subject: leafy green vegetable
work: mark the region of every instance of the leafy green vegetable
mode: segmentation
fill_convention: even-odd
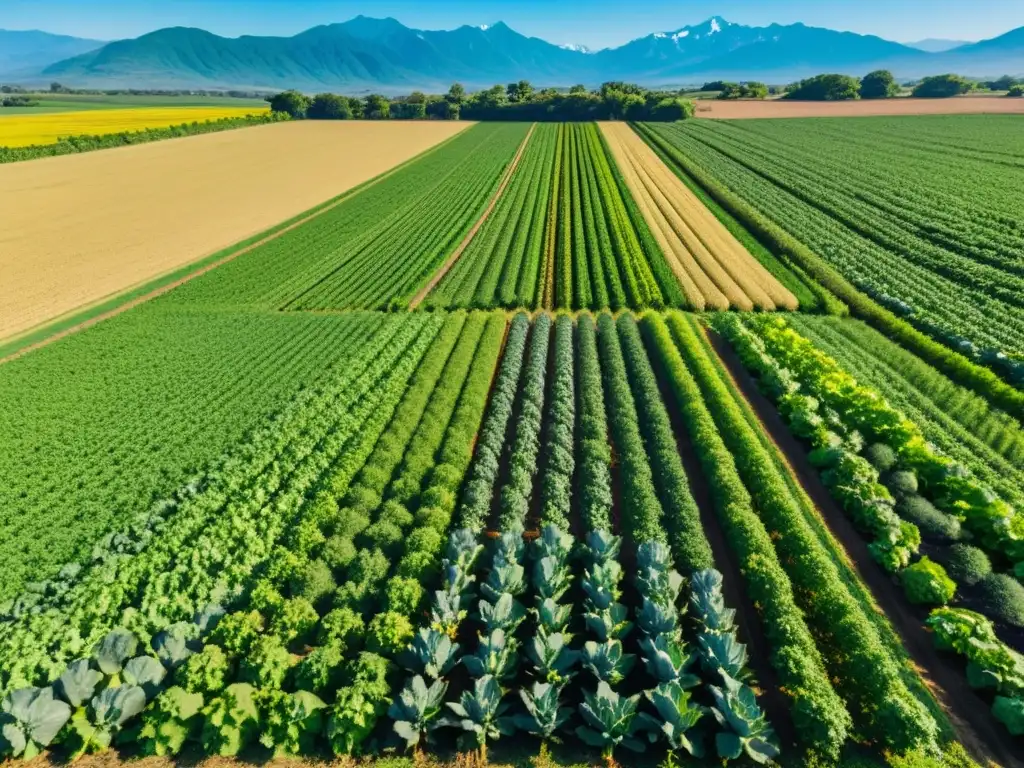
[[[174,676],[175,682],[189,692],[194,692],[206,694],[215,694],[222,690],[228,677],[232,671],[232,666],[223,651],[218,645],[206,644],[201,652],[191,655],[186,662],[175,671]]]
[[[103,679],[104,675],[101,671],[92,667],[90,660],[86,659],[81,659],[71,663],[54,684],[54,692],[74,709],[81,707],[95,694],[96,688]]]
[[[264,690],[259,692],[257,700],[261,716],[260,744],[273,750],[275,757],[299,754],[310,749],[323,726],[323,711],[327,706],[319,697],[307,691],[288,693],[278,690]]]
[[[398,662],[412,673],[424,675],[428,680],[436,680],[446,676],[458,661],[459,643],[453,643],[449,636],[434,629],[421,628],[406,649],[398,657]]]
[[[639,696],[625,697],[615,693],[605,681],[598,683],[597,692],[584,691],[584,701],[579,710],[586,724],[575,729],[577,736],[588,745],[601,748],[605,759],[611,758],[615,748],[621,746],[635,752],[643,752],[647,746],[636,735],[658,726],[649,716],[637,712]]]
[[[636,660],[635,656],[630,654],[624,654],[622,644],[619,640],[611,640],[600,644],[594,641],[585,642],[582,658],[582,665],[593,674],[601,682],[616,685],[627,675],[634,665]]]
[[[694,737],[694,729],[706,713],[706,709],[691,702],[691,694],[677,682],[663,683],[653,690],[646,691],[645,695],[654,706],[660,719],[660,732],[665,738],[670,748],[674,750],[682,749],[694,757],[702,757],[704,753],[703,743]]]
[[[404,740],[407,748],[413,748],[419,745],[423,739],[442,724],[438,719],[448,684],[438,679],[428,688],[422,677],[417,675],[409,680],[397,699],[393,701],[387,713],[394,721],[394,730],[398,736]]]
[[[97,645],[93,652],[93,658],[102,672],[106,675],[111,676],[116,675],[120,672],[125,661],[135,654],[138,644],[138,640],[134,634],[125,629],[120,628],[114,630],[105,636]]]
[[[554,735],[566,722],[571,716],[571,712],[568,708],[560,706],[559,699],[562,687],[542,682],[534,682],[529,690],[520,688],[519,694],[527,713],[514,716],[514,724],[522,730],[540,737],[546,741],[554,739]]]
[[[204,722],[201,733],[201,740],[205,754],[215,754],[223,756],[237,755],[241,750],[255,739],[259,731],[259,714],[254,697],[255,690],[251,685],[244,683],[237,683],[227,687],[222,694],[208,703],[202,711]]]
[[[687,671],[697,660],[696,654],[687,653],[685,644],[671,636],[662,634],[653,638],[647,637],[640,639],[640,645],[643,661],[648,673],[659,683],[678,682],[683,688],[691,688],[700,684],[700,679]]]
[[[142,713],[146,704],[146,695],[141,687],[129,685],[121,685],[105,689],[92,699],[88,710],[79,710],[71,720],[72,735],[69,743],[75,756],[102,751],[110,747],[114,737],[128,721]]]
[[[0,703],[0,753],[30,759],[36,756],[52,742],[71,716],[71,709],[66,702],[55,699],[51,688],[25,688],[8,693]]]
[[[757,703],[753,690],[742,683],[722,674],[723,686],[708,686],[714,700],[714,706],[711,711],[718,723],[729,730],[716,734],[716,746],[719,757],[726,759],[735,759],[744,754],[756,763],[765,764],[780,754],[778,741],[772,728]]]
[[[581,652],[570,649],[567,645],[566,638],[560,633],[548,634],[541,631],[527,642],[525,648],[526,654],[533,663],[537,677],[550,684],[561,686],[575,675],[573,669],[580,660]]]
[[[493,630],[486,636],[480,636],[477,646],[473,653],[464,655],[462,660],[472,677],[479,678],[490,675],[500,680],[509,680],[515,676],[518,662],[518,641],[499,628]]]
[[[487,743],[498,739],[502,735],[511,735],[515,729],[513,719],[505,714],[508,709],[508,703],[502,701],[503,693],[496,679],[492,676],[485,676],[476,680],[472,692],[464,690],[458,702],[450,702],[446,705],[455,714],[455,718],[445,718],[441,724],[458,727],[467,732],[464,742],[473,747],[479,748],[482,760],[486,763]]]
[[[145,692],[147,700],[153,699],[157,694],[166,675],[166,671],[160,663],[155,658],[148,656],[141,656],[129,660],[125,665],[121,676],[125,684],[141,687]]]
[[[197,735],[202,721],[199,715],[204,703],[202,694],[190,693],[179,687],[171,687],[161,692],[154,702],[142,715],[142,726],[139,732],[139,744],[144,755],[173,756],[179,753],[187,740]]]

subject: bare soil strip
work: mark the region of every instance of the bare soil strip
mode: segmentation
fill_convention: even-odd
[[[536,127],[534,122],[519,147],[516,154],[507,169],[498,188],[490,200],[488,206],[460,244],[433,276],[413,298],[409,306],[409,310],[415,310],[457,262],[491,214],[493,210],[502,197],[523,155]]]
[[[721,360],[734,388],[746,399],[764,431],[776,446],[791,472],[808,494],[830,531],[847,554],[859,578],[866,584],[875,600],[892,625],[920,675],[951,720],[957,738],[977,761],[992,761],[1006,768],[1024,768],[1024,764],[1010,734],[993,718],[989,706],[968,684],[961,660],[941,655],[936,649],[931,635],[922,622],[927,614],[907,603],[898,585],[878,567],[871,557],[866,543],[823,485],[804,448],[792,434],[773,405],[760,391],[731,348],[717,334],[707,333],[709,341]]]
[[[723,119],[754,119],[777,118],[888,116],[911,115],[980,114],[1024,114],[1024,99],[986,96],[962,96],[942,99],[896,98],[892,99],[833,102],[808,102],[781,100],[758,101],[754,100],[702,100],[697,102],[696,116],[700,118]]]
[[[377,177],[324,206],[318,206],[306,215],[256,241],[251,243],[172,282],[164,284],[142,295],[118,305],[111,310],[95,315],[76,324],[61,330],[39,341],[24,347],[0,359],[0,365],[18,358],[35,350],[46,346],[60,339],[95,325],[169,292],[185,283],[272,241],[303,225],[347,201],[354,195],[388,178],[403,167],[402,163],[381,174]]]
[[[468,125],[446,121],[365,122],[296,121],[0,166],[0,276],[0,339],[11,339],[68,314],[98,304],[202,260],[304,212],[416,156],[465,129]]]
[[[621,123],[601,123],[600,127],[635,199],[667,256],[675,259],[675,273],[696,308],[726,309],[730,307],[743,310],[787,308],[797,309],[797,299],[756,261],[695,195],[665,165],[661,160],[628,125]],[[692,295],[695,287],[703,297],[703,307],[700,296]]]

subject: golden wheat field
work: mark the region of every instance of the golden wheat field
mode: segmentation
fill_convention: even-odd
[[[603,134],[633,196],[690,302],[697,309],[725,310],[731,308],[744,310],[784,308],[794,310],[798,307],[797,299],[759,264],[683,182],[679,180],[646,143],[627,125],[620,123],[599,123]]]
[[[197,261],[295,216],[382,173],[469,127],[473,123],[449,121],[367,122],[303,121],[272,124],[87,153],[0,165],[0,209],[4,214],[0,239],[0,339],[7,338]]]
[[[258,107],[167,107],[91,110],[33,115],[17,115],[0,119],[0,146],[15,147],[54,143],[64,137],[84,135],[100,135],[165,127],[186,123],[211,121],[231,117],[240,117],[265,111]]]

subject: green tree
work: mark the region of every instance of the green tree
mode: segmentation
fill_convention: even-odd
[[[1019,84],[1011,87],[1009,90],[1007,95],[1010,97],[1024,97],[1024,84]]]
[[[464,86],[459,83],[454,83],[450,88],[445,98],[447,102],[451,104],[460,105],[465,101],[466,95]]]
[[[855,78],[839,74],[824,74],[803,80],[789,88],[785,98],[793,100],[816,101],[829,101],[850,100],[859,99],[860,82]]]
[[[861,80],[860,89],[860,96],[864,99],[881,99],[895,97],[900,93],[900,88],[891,72],[886,70],[877,70],[868,74]]]
[[[973,89],[974,84],[962,76],[954,74],[945,74],[925,78],[912,90],[912,96],[919,98],[948,98],[967,93]]]
[[[307,117],[311,119],[330,120],[343,120],[352,118],[352,112],[348,98],[334,94],[326,93],[316,94],[307,111]]]
[[[577,84],[570,87],[569,92],[570,95],[575,95],[588,93],[585,86],[581,84]]]
[[[363,100],[358,97],[348,97],[349,106],[353,119],[363,119],[365,116],[365,106]]]
[[[272,112],[281,112],[289,114],[294,119],[301,119],[307,117],[307,112],[310,106],[310,99],[301,93],[295,90],[289,90],[272,96],[268,98]]]
[[[384,96],[377,94],[370,94],[364,98],[364,117],[367,119],[376,120],[389,119],[390,115],[390,103]]]
[[[1008,91],[1021,82],[1018,79],[1008,75],[1004,75],[996,80],[988,82],[984,85],[990,90],[995,91]]]

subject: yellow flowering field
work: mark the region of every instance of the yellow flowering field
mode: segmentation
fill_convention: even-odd
[[[114,109],[0,117],[0,146],[15,147],[54,143],[64,137],[83,135],[98,135],[164,127],[196,121],[200,122],[232,117],[240,117],[265,111],[257,107],[167,107]]]

